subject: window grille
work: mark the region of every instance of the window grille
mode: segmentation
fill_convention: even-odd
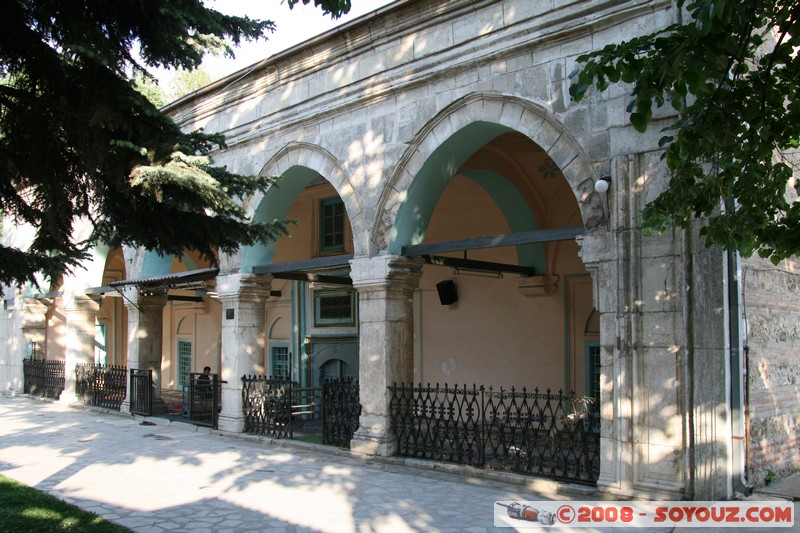
[[[178,342],[178,387],[188,386],[190,382],[190,378],[192,357],[192,344],[191,340],[180,339]]]

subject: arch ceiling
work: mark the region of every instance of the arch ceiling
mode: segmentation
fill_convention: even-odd
[[[588,158],[578,144],[544,108],[518,98],[491,94],[472,94],[452,104],[428,124],[412,143],[385,189],[373,228],[372,240],[379,250],[384,249],[393,254],[399,254],[403,246],[424,241],[426,225],[441,194],[456,173],[478,180],[498,204],[512,228],[526,226],[530,230],[554,219],[554,205],[562,210],[565,202],[575,206],[573,220],[561,220],[558,226],[582,225],[589,229],[604,225],[607,217],[604,199],[594,192],[595,175]],[[532,219],[518,202],[509,199],[516,194],[525,199],[532,214]],[[530,252],[519,250],[520,259],[531,261]],[[505,179],[490,178],[486,171]]]
[[[365,239],[367,235],[363,211],[350,179],[336,159],[328,152],[316,146],[305,143],[292,143],[279,152],[264,167],[260,174],[282,176],[278,183],[265,192],[255,195],[247,201],[246,206],[253,221],[283,220],[294,201],[305,188],[320,179],[325,179],[331,184],[343,202],[352,230],[354,248],[356,255],[366,248]],[[274,258],[276,242],[265,245],[250,246],[243,248],[240,268],[242,272],[252,272],[253,266],[271,264]]]

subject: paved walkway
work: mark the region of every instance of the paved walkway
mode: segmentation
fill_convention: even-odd
[[[0,395],[0,468],[2,474],[52,494],[138,532],[214,531],[219,532],[408,532],[493,531],[495,500],[596,499],[596,493],[557,493],[555,483],[539,481],[532,487],[352,457],[346,454],[320,453],[317,449],[261,443],[219,434],[184,424],[142,425],[141,418],[98,412],[35,399]]]

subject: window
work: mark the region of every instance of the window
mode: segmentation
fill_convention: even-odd
[[[290,358],[289,347],[285,345],[272,346],[271,352],[270,363],[271,370],[270,375],[272,379],[288,380],[290,376]]]
[[[320,201],[320,239],[319,248],[321,253],[325,253],[340,252],[344,250],[345,227],[345,214],[344,205],[340,198],[331,198]]]
[[[314,308],[315,326],[346,326],[355,324],[355,292],[348,290],[318,290],[314,292]]]
[[[599,411],[600,391],[600,376],[601,372],[600,357],[600,347],[599,343],[595,341],[585,343],[586,363],[586,396],[595,398],[597,402],[591,414],[595,414]],[[595,420],[591,427],[591,431],[600,432],[599,420]]]
[[[104,365],[107,364],[107,324],[103,323],[99,323],[94,327],[96,328],[95,335],[95,363]]]
[[[190,376],[192,365],[192,340],[179,339],[177,347],[178,357],[178,374],[177,378],[179,387],[188,386],[190,382]]]

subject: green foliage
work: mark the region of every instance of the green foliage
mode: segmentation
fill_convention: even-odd
[[[174,101],[207,85],[213,81],[209,73],[201,67],[191,70],[179,69],[174,78],[170,81],[167,93],[167,97],[169,101]]]
[[[0,530],[6,533],[51,532],[73,532],[118,533],[130,532],[127,528],[108,522],[95,514],[81,510],[77,507],[0,475]]]
[[[148,80],[148,67],[181,68],[189,72],[198,67],[205,52],[214,51],[232,55],[231,43],[260,38],[273,29],[272,22],[224,15],[203,6],[202,1],[156,2],[85,0],[70,2],[30,0],[5,2],[0,23],[0,147],[0,196],[3,212],[13,220],[31,225],[37,232],[25,249],[0,247],[0,283],[36,282],[33,273],[40,271],[51,280],[80,263],[92,246],[101,241],[110,246],[132,245],[173,255],[192,248],[213,261],[218,252],[233,252],[241,246],[270,241],[286,231],[284,223],[250,223],[236,201],[270,185],[269,178],[239,176],[213,165],[207,154],[224,145],[223,137],[200,132],[184,133],[136,88],[137,80]],[[74,223],[83,217],[93,222],[94,232],[79,242],[74,239]],[[135,43],[142,63],[130,51]]]
[[[629,110],[631,123],[637,131],[644,132],[652,121],[654,108],[670,105],[678,115],[675,124],[665,129],[659,143],[665,150],[663,156],[671,174],[670,187],[644,210],[644,226],[650,231],[663,231],[674,226],[687,227],[694,217],[709,219],[702,231],[708,244],[719,244],[748,256],[755,252],[776,262],[800,252],[800,203],[796,200],[797,184],[792,178],[800,135],[800,59],[794,52],[800,44],[800,0],[679,0],[677,5],[688,10],[692,19],[659,32],[613,45],[577,58],[582,67],[574,74],[570,94],[578,101],[593,87],[604,91],[610,83],[625,82],[633,86]]]
[[[329,15],[336,20],[344,14],[348,13],[351,7],[351,0],[314,0],[314,5],[321,8],[325,14]],[[295,4],[301,3],[305,5],[309,4],[311,0],[288,0],[288,4],[290,8],[293,8]]]
[[[132,79],[135,89],[146,97],[152,104],[158,108],[160,108],[169,103],[169,99],[165,91],[161,88],[156,79],[146,77],[142,74],[136,74]]]
[[[160,108],[171,102],[199,89],[209,84],[213,81],[209,73],[202,66],[193,70],[178,69],[174,77],[167,83],[166,87],[162,88],[158,81],[140,74],[135,75],[133,79],[134,87],[152,103],[157,107]]]

